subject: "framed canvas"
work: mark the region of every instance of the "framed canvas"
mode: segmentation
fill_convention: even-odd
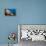
[[[18,33],[19,35],[18,36],[20,40],[19,41],[23,40],[27,40],[36,41],[46,41],[46,25],[42,24],[41,25],[37,24],[33,25],[35,24],[21,24],[19,25],[18,26]]]
[[[7,8],[4,10],[5,14],[4,12],[5,16],[16,16],[16,9],[12,8]]]

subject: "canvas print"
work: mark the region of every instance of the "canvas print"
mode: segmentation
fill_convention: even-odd
[[[38,41],[46,41],[46,25],[28,25],[24,24],[26,25],[19,25],[20,29],[19,32],[20,30],[20,42],[21,40],[25,40]]]
[[[7,40],[8,38],[8,46],[12,46],[13,45],[16,44],[18,39],[17,36],[16,32],[10,32],[8,35]],[[10,44],[11,44],[11,45],[10,45]]]
[[[15,32],[10,32],[8,35],[7,40],[8,38],[8,46],[10,46],[11,43],[11,46],[14,44],[16,44],[18,41],[17,33]]]
[[[5,16],[16,16],[16,9],[11,8],[13,9],[6,8],[8,9],[5,9]]]

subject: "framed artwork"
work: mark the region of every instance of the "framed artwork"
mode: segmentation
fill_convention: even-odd
[[[20,32],[20,33],[19,37],[20,35],[19,39],[21,39],[19,41],[23,40],[27,40],[36,41],[46,41],[46,25],[40,25],[34,24],[36,25],[26,24],[22,24],[18,25],[18,31],[21,31]],[[18,32],[18,33],[19,33],[19,32]]]
[[[12,8],[8,8],[4,10],[5,14],[4,12],[5,16],[16,16],[16,9]]]
[[[17,40],[18,42],[17,33],[15,32],[11,32],[9,33],[7,39],[8,37],[8,46],[13,46],[18,43]]]

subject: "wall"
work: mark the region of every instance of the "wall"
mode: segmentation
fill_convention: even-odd
[[[3,43],[7,44],[8,42],[7,37],[10,31],[11,32],[12,31],[13,32],[17,32],[18,31],[17,28],[17,24],[46,24],[46,0],[0,0],[0,44]],[[11,17],[4,16],[4,9],[7,8],[16,8],[16,16],[14,17],[15,16]]]

